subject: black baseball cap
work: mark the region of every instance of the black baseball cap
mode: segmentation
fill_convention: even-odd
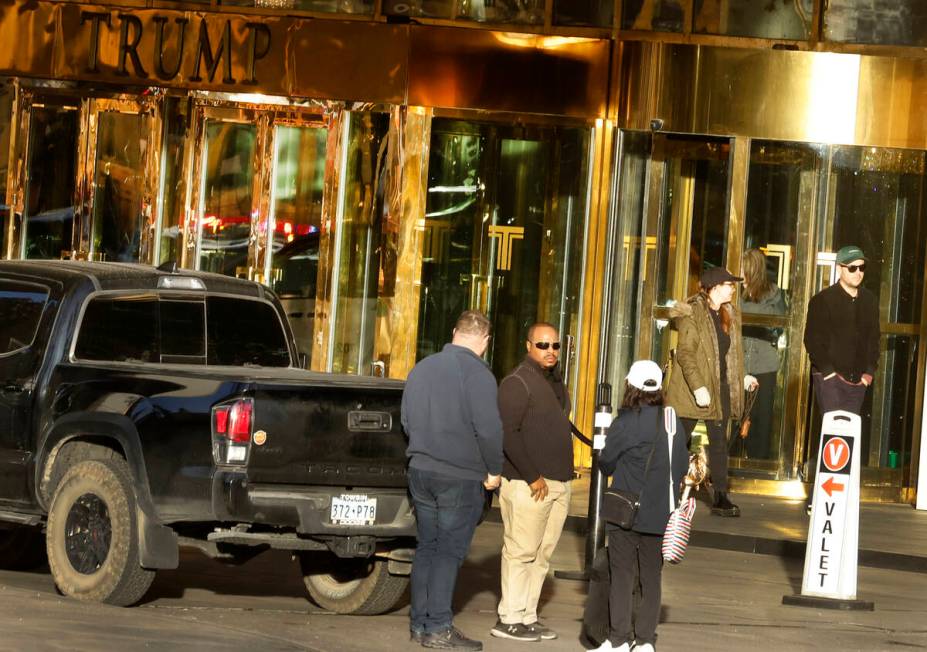
[[[739,282],[744,280],[742,277],[734,276],[725,267],[716,267],[705,270],[702,274],[700,280],[701,285],[706,291],[717,285],[727,282]]]

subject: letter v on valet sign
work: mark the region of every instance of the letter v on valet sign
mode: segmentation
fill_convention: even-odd
[[[811,516],[807,541],[803,580],[801,594],[783,596],[783,603],[790,605],[859,610],[873,610],[873,603],[856,599],[857,580],[860,483],[860,416],[844,411],[830,411],[823,417]]]

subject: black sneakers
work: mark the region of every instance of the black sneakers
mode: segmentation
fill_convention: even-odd
[[[530,629],[530,627],[520,623],[514,624],[505,624],[500,619],[490,632],[492,636],[502,638],[519,641],[534,642],[541,640],[541,632]]]
[[[729,517],[740,517],[740,510],[738,506],[734,504],[729,500],[726,492],[719,492],[721,491],[715,493],[714,503],[711,509],[712,514],[714,514]]]
[[[454,650],[464,650],[472,652],[477,652],[482,650],[482,642],[467,638],[456,628],[452,627],[440,632],[425,634],[421,640],[421,645],[426,648]]]
[[[541,640],[552,640],[558,637],[557,633],[551,629],[543,625],[539,622],[535,622],[524,626],[530,632],[538,635]]]

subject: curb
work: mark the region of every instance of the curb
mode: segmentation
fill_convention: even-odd
[[[786,539],[776,539],[749,535],[731,534],[705,530],[693,529],[690,536],[690,545],[696,547],[773,556],[795,559],[805,559],[806,541]],[[874,568],[927,574],[927,557],[860,548],[858,566]],[[568,515],[564,529],[574,534],[585,535],[587,530],[587,517]],[[495,506],[484,519],[489,522],[501,523],[501,513]]]

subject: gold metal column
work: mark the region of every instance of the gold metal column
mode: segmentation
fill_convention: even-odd
[[[382,269],[384,278],[394,275],[393,293],[387,293],[381,298],[376,325],[374,356],[375,362],[382,362],[386,377],[404,379],[415,365],[425,220],[432,110],[420,107],[393,107],[390,117],[387,194],[388,210],[384,220],[382,243],[394,253],[381,256],[381,261],[395,261],[395,270]]]
[[[580,321],[576,363],[580,372],[573,392],[575,409],[573,421],[581,431],[591,435],[594,415],[599,355],[601,340],[601,325],[599,317],[605,308],[608,298],[603,296],[604,277],[607,267],[605,259],[607,244],[609,198],[616,138],[615,124],[610,120],[597,119],[592,132],[590,158],[589,203],[587,214]],[[591,449],[578,440],[574,440],[574,465],[587,468],[591,462]]]
[[[732,139],[732,167],[728,224],[726,266],[733,275],[739,275],[742,268],[743,246],[745,227],[745,220],[751,139],[742,137]]]
[[[641,279],[641,286],[639,305],[636,358],[644,357],[649,359],[653,346],[653,328],[652,324],[653,308],[657,299],[657,284],[659,276],[657,249],[663,198],[663,188],[667,174],[667,166],[664,149],[658,139],[653,138],[652,152],[646,180],[646,192],[643,210],[644,222],[641,229],[642,248]],[[654,242],[653,254],[648,256],[647,243]]]
[[[143,106],[143,111],[148,117],[148,132],[149,144],[144,167],[145,171],[144,188],[140,210],[143,218],[143,229],[141,235],[139,262],[157,266],[160,240],[159,234],[162,209],[161,200],[163,196],[161,168],[165,164],[163,147],[165,100],[162,98]]]
[[[190,125],[187,130],[184,154],[184,167],[187,191],[181,223],[182,235],[180,248],[181,252],[179,267],[193,270],[197,264],[198,224],[202,190],[202,179],[204,163],[202,153],[206,132],[204,111],[201,107],[193,106],[190,112]]]
[[[92,100],[84,97],[80,102],[80,110],[76,179],[74,194],[74,224],[72,234],[72,259],[85,260],[92,257],[92,202],[95,183],[93,172],[93,162],[96,156],[97,134],[97,113],[91,110]]]
[[[268,247],[273,236],[273,226],[270,222],[273,177],[275,164],[274,157],[274,130],[272,114],[265,112],[257,114],[256,127],[256,139],[252,165],[255,172],[252,182],[252,208],[250,218],[249,252],[248,257],[249,262],[248,279],[267,284],[269,280],[264,278],[264,271],[267,267]]]
[[[337,248],[338,215],[341,208],[344,181],[343,174],[347,156],[349,115],[341,105],[333,105],[326,115],[327,138],[324,187],[322,202],[322,222],[320,232],[318,269],[312,342],[311,369],[317,371],[327,371],[330,365],[329,343],[331,339],[335,305],[334,289],[337,285],[337,267],[335,263]]]
[[[26,154],[28,150],[29,118],[31,98],[26,90],[21,87],[19,80],[15,80],[13,109],[11,117],[11,130],[9,146],[9,162],[7,171],[6,202],[9,211],[4,256],[7,259],[21,258],[23,233],[24,189],[26,169]]]

